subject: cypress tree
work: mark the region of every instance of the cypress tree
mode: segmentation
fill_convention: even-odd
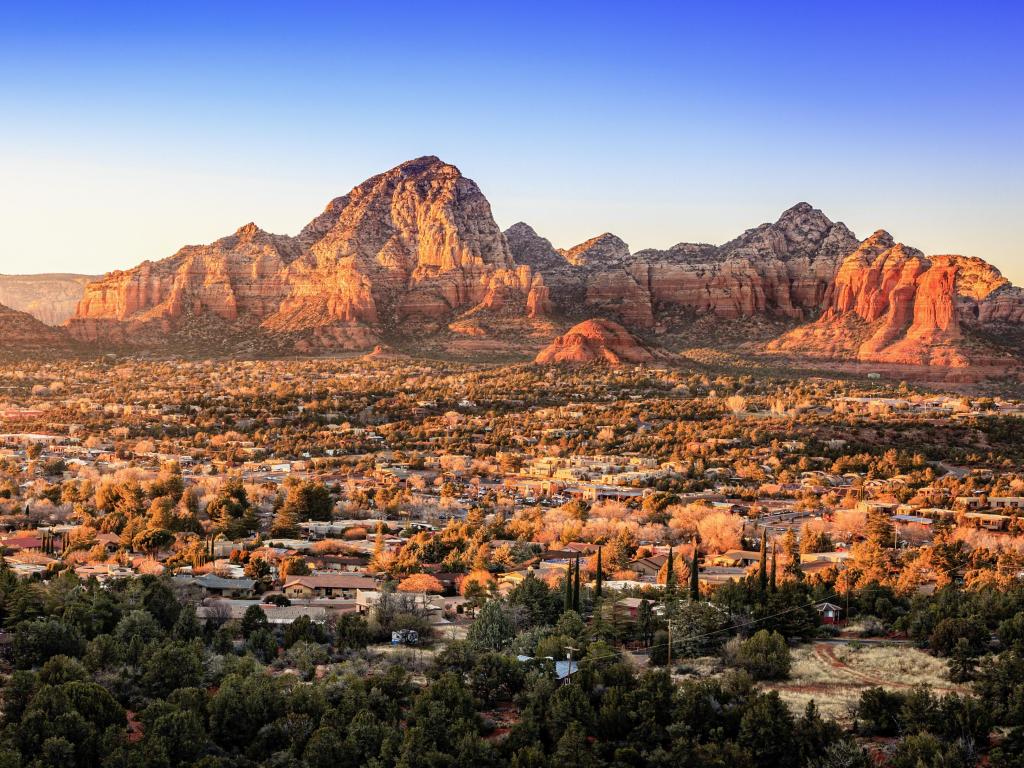
[[[699,578],[698,555],[699,544],[696,536],[693,541],[693,554],[690,566],[690,583],[689,587],[690,595],[690,599],[694,601],[698,600],[700,595],[699,588]]]
[[[767,592],[768,583],[767,554],[767,530],[766,527],[762,534],[760,546],[760,550],[759,586],[761,593]]]
[[[572,609],[572,599],[573,595],[572,582],[572,566],[570,564],[566,571],[565,582],[565,590],[563,598],[563,610],[567,611]]]
[[[775,542],[773,541],[770,570],[770,591],[774,593],[777,588],[777,547]]]
[[[666,577],[664,593],[664,598],[666,613],[669,620],[677,616],[679,595],[678,596],[677,576],[675,572],[675,557],[673,548],[670,546],[668,557],[666,563]]]
[[[575,570],[572,601],[573,601],[573,610],[579,613],[580,609],[580,561],[578,555],[575,564]]]
[[[597,552],[596,571],[595,598],[602,598],[602,584],[603,580],[602,571],[602,549],[600,546]]]

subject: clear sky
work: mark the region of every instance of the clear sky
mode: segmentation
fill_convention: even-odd
[[[0,272],[99,272],[169,255],[183,244],[209,242],[251,220],[271,231],[294,234],[331,199],[371,175],[412,157],[435,153],[480,183],[502,228],[522,219],[561,247],[607,230],[621,235],[634,250],[688,241],[722,242],[806,199],[863,237],[879,227],[929,253],[961,253],[988,258],[1019,284],[1024,282],[1024,9],[1016,2],[599,2],[278,2],[70,3],[0,3]]]

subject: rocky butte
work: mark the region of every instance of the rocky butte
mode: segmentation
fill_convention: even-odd
[[[604,319],[590,319],[575,325],[564,334],[556,338],[536,356],[535,362],[541,364],[561,363],[576,364],[603,362],[615,365],[652,362],[660,355],[641,342],[620,324]]]
[[[500,232],[481,189],[455,167],[432,156],[411,160],[366,181],[332,201],[295,236],[269,234],[252,223],[209,245],[187,246],[168,258],[110,274],[88,284],[66,330],[75,338],[103,349],[210,350],[226,353],[314,354],[342,350],[367,351],[384,342],[397,349],[430,343],[449,350],[469,336],[482,341],[474,349],[489,349],[483,340],[503,337],[530,355],[566,328],[585,319],[608,320],[647,340],[684,332],[702,318],[714,318],[717,325],[760,319],[770,321],[779,337],[746,349],[780,356],[915,366],[1003,365],[1018,354],[1024,295],[984,261],[958,256],[927,256],[879,231],[864,241],[805,202],[721,245],[690,243],[633,252],[621,238],[607,232],[570,248],[558,249],[524,222]]]

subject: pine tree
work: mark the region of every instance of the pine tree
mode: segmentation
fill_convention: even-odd
[[[597,639],[607,639],[613,636],[613,628],[609,623],[605,615],[605,607],[601,598],[596,598],[590,626],[592,636]]]
[[[675,571],[675,557],[673,548],[670,546],[666,564],[665,590],[664,590],[666,614],[669,620],[677,615],[679,604],[679,598],[677,586],[677,575]]]
[[[882,548],[891,548],[894,543],[894,529],[888,514],[881,509],[872,507],[867,514],[865,524],[865,533],[867,540]]]
[[[282,504],[275,514],[271,526],[271,532],[274,536],[285,537],[290,537],[296,535],[298,531],[298,521],[295,515],[293,506],[286,504]]]
[[[976,668],[976,661],[967,638],[960,637],[953,649],[948,662],[949,676],[952,681],[958,683],[967,682],[974,679]]]
[[[803,573],[800,567],[801,563],[801,559],[799,542],[793,530],[790,527],[783,536],[782,547],[786,555],[788,562],[784,570],[784,572],[790,575],[797,580],[803,579]]]

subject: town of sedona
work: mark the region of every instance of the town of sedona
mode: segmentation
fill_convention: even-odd
[[[0,768],[1024,768],[1024,7],[1007,1],[825,3],[566,0],[360,4],[344,0],[55,3],[12,3],[0,13],[0,701]]]

